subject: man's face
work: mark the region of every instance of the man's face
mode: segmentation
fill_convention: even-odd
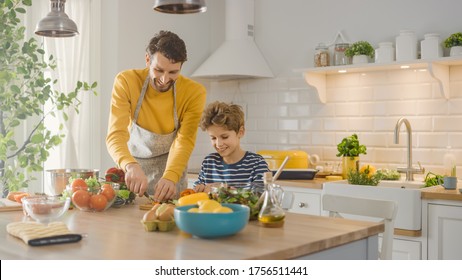
[[[181,70],[182,64],[181,62],[173,63],[163,55],[157,51],[152,57],[146,54],[146,65],[149,69],[150,81],[152,87],[161,92],[165,92],[169,90],[173,85],[179,75]]]

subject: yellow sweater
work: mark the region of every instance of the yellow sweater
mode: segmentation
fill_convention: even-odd
[[[148,74],[148,68],[143,69],[136,69],[123,71],[116,76],[113,87],[106,143],[109,154],[120,167],[125,170],[126,165],[136,161],[129,151],[127,144],[130,136],[129,131],[137,103],[141,93],[143,83]],[[163,177],[177,183],[181,176],[186,166],[195,143],[199,123],[206,101],[206,91],[204,86],[192,80],[180,75],[176,83],[176,106],[179,123],[179,130],[170,150],[166,168]],[[143,128],[158,134],[168,134],[174,130],[173,109],[173,95],[172,90],[162,93],[157,91],[149,85],[146,92],[139,114],[137,124]]]

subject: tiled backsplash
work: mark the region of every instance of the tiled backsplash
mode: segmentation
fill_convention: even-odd
[[[208,102],[219,100],[244,105],[246,116],[246,134],[242,141],[243,148],[254,152],[263,149],[299,149],[311,154],[318,154],[323,162],[340,161],[336,156],[336,145],[346,136],[357,133],[361,143],[367,146],[367,155],[361,155],[361,164],[371,163],[379,167],[391,168],[406,165],[407,135],[403,124],[401,129],[399,145],[393,142],[395,125],[400,117],[405,117],[411,122],[412,132],[413,163],[416,167],[419,161],[427,171],[443,173],[443,157],[447,146],[451,146],[451,150],[456,156],[459,174],[462,174],[462,89],[462,66],[452,66],[450,72],[450,99],[446,100],[439,92],[436,84],[427,71],[417,70],[408,70],[342,74],[327,77],[327,102],[323,105],[319,100],[315,89],[307,85],[303,78],[288,78],[241,80],[221,82],[213,82],[208,84]],[[189,164],[189,168],[200,168],[203,157],[212,151],[207,134],[199,130],[196,146]]]

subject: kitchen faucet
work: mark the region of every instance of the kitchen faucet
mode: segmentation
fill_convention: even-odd
[[[414,181],[413,174],[419,173],[417,174],[424,174],[426,168],[422,168],[419,162],[419,168],[413,168],[412,165],[412,131],[410,123],[406,118],[402,117],[401,117],[396,124],[394,134],[394,143],[397,144],[399,143],[399,135],[401,124],[403,123],[405,124],[408,135],[407,150],[407,167],[405,168],[397,168],[398,172],[407,174],[406,175],[406,181]]]

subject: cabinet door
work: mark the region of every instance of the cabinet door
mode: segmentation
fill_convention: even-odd
[[[455,206],[428,204],[428,259],[462,259],[462,243],[460,239],[462,235],[462,206]]]
[[[301,192],[288,192],[286,191],[284,195],[285,197],[283,203],[283,208],[286,208],[290,212],[304,214],[316,215],[320,215],[321,213],[320,198],[320,194],[307,193]]]
[[[421,242],[419,241],[415,241],[405,240],[394,238],[393,242],[392,259],[395,260],[420,260],[421,258]],[[379,241],[381,245],[381,237]]]

